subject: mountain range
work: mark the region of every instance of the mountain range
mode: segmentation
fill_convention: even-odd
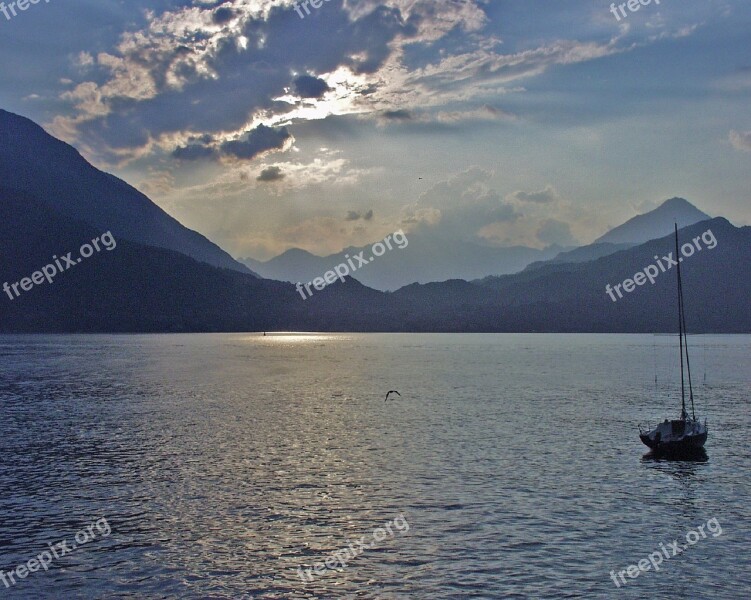
[[[572,249],[553,245],[541,250],[524,246],[494,247],[466,241],[441,240],[419,233],[410,234],[408,246],[397,251],[388,252],[352,276],[370,288],[392,291],[413,283],[427,283],[459,278],[469,280],[490,276],[516,273],[524,269],[534,269],[548,262],[586,262],[665,235],[671,231],[675,221],[683,227],[711,218],[683,198],[671,198],[651,212],[637,216],[609,232],[590,245]],[[372,255],[370,246],[344,248],[341,252],[322,257],[298,248],[293,248],[267,261],[242,258],[238,260],[263,277],[295,283],[310,281],[361,252],[366,256]]]
[[[533,261],[543,261],[554,257],[565,249],[559,246],[550,246],[543,250],[521,246],[507,247],[493,247],[471,242],[440,240],[418,233],[408,234],[408,245],[402,249],[394,248],[355,273],[353,277],[368,287],[385,291],[392,291],[412,283],[426,283],[458,278],[473,279],[492,274],[504,274],[517,272]],[[371,246],[349,247],[337,253],[322,258],[301,249],[293,248],[266,262],[262,262],[247,258],[238,260],[263,277],[295,283],[311,281],[337,265],[346,262],[346,256],[352,257],[363,251],[365,257],[372,256]]]
[[[663,213],[680,211],[699,217],[688,202],[669,201],[658,214],[662,222],[657,230],[648,216],[591,246],[561,254],[533,268],[513,274],[425,283],[413,282],[392,292],[377,291],[352,278],[332,284],[305,301],[291,283],[259,278],[199,234],[186,229],[127,184],[90,166],[70,147],[50,137],[34,125],[2,114],[3,126],[15,123],[12,136],[0,129],[0,282],[20,282],[47,264],[106,231],[112,231],[118,247],[95,254],[56,277],[53,283],[42,283],[12,299],[0,292],[0,332],[120,332],[279,331],[564,332],[674,332],[676,328],[675,271],[669,270],[615,302],[606,293],[606,285],[617,285],[670,252],[674,244]],[[691,332],[751,332],[751,312],[747,309],[751,287],[751,227],[736,227],[721,217],[682,224],[681,239],[685,243],[711,230],[717,247],[697,252],[683,263],[688,326]],[[661,232],[646,242],[639,237]],[[420,246],[419,236],[406,249]],[[379,260],[404,251],[394,249]],[[165,239],[157,239],[161,230],[169,232]]]

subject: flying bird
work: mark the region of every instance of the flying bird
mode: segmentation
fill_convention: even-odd
[[[401,394],[396,390],[390,390],[386,395],[385,401],[387,401],[388,400],[390,395],[394,393],[400,396],[401,398]]]

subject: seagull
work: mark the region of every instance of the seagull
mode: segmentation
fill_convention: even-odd
[[[401,397],[401,394],[396,390],[391,390],[390,392],[389,390],[386,396],[385,401],[387,401],[389,397],[393,392]]]

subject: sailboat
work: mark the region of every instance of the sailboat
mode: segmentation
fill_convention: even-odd
[[[645,431],[640,427],[640,440],[656,454],[667,455],[692,455],[702,451],[708,435],[707,422],[702,423],[696,419],[687,340],[686,336],[685,307],[684,303],[680,260],[678,260],[677,271],[677,285],[679,324],[679,340],[681,367],[681,412],[679,418],[671,420],[667,419],[651,430]],[[691,409],[691,417],[687,414],[686,405],[684,365],[684,354]],[[675,235],[676,257],[680,256],[679,252],[678,231],[677,224],[675,224]]]

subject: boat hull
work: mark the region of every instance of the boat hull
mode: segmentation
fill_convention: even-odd
[[[690,455],[702,450],[709,434],[706,425],[693,420],[678,420],[666,421],[649,432],[640,432],[640,440],[654,452],[663,455]]]
[[[708,436],[707,432],[699,434],[686,436],[680,440],[668,441],[658,441],[649,438],[648,434],[641,434],[640,439],[645,445],[654,451],[661,454],[668,454],[695,453],[703,448]]]

